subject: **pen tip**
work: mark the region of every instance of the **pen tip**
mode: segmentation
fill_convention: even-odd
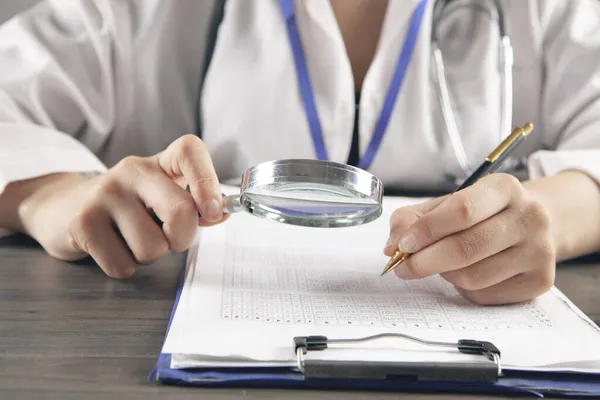
[[[524,132],[524,136],[526,136],[530,134],[534,129],[534,125],[532,123],[528,123],[524,125],[522,129]]]

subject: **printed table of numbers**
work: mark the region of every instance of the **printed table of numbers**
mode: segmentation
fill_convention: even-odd
[[[510,306],[487,308],[477,306],[460,296],[452,286],[440,277],[434,277],[413,281],[403,281],[393,276],[382,277],[360,273],[335,272],[312,269],[243,267],[230,264],[225,268],[221,319],[230,320],[256,321],[278,324],[350,325],[449,330],[487,330],[552,328],[552,322],[543,310],[533,303]]]

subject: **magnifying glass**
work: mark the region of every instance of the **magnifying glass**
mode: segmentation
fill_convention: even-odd
[[[288,224],[309,227],[344,227],[360,225],[376,220],[382,213],[383,184],[378,178],[366,171],[349,165],[326,161],[295,159],[289,159],[265,162],[254,166],[245,171],[241,179],[240,193],[223,197],[224,213],[233,213],[244,211],[256,216]]]

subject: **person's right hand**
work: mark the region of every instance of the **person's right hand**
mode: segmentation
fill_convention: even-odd
[[[108,276],[116,278],[127,278],[135,272],[137,263],[149,263],[159,258],[169,251],[178,252],[186,250],[192,243],[199,225],[206,226],[224,221],[222,209],[222,197],[218,180],[210,156],[203,142],[196,136],[186,135],[173,142],[166,150],[151,157],[127,157],[105,173],[91,178],[76,174],[61,174],[45,177],[45,183],[25,200],[21,207],[21,222],[26,233],[38,241],[49,254],[59,259],[74,261],[90,255]],[[152,219],[152,210],[163,223],[162,227]],[[184,189],[187,184],[190,188],[189,193]]]

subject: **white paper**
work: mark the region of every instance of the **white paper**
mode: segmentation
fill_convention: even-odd
[[[402,281],[392,274],[381,277],[381,272],[388,258],[382,254],[389,231],[389,216],[397,208],[418,200],[395,198],[384,200],[385,212],[379,220],[359,227],[326,229],[290,226],[241,213],[232,216],[228,222],[202,231],[198,246],[191,249],[185,285],[163,351],[172,354],[172,368],[198,366],[276,366],[293,365],[295,358],[292,346],[293,336],[325,335],[331,338],[355,338],[386,332],[403,333],[430,340],[455,342],[460,339],[490,340],[501,350],[503,367],[534,369],[600,370],[600,330],[556,289],[527,304],[492,307],[476,306],[460,296],[452,286],[438,276],[415,281]],[[318,352],[310,357],[342,360],[471,361],[477,356],[467,356],[452,350],[427,347],[399,339],[388,339],[349,347]]]

